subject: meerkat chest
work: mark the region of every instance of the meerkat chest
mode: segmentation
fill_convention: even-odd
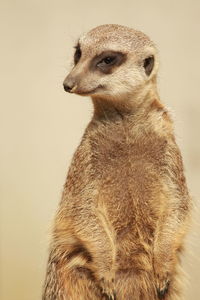
[[[90,140],[91,162],[98,175],[99,171],[101,175],[112,174],[112,173],[122,175],[123,173],[126,178],[133,175],[136,171],[142,171],[146,172],[150,169],[153,170],[161,168],[165,161],[165,153],[167,141],[164,137],[160,137],[153,131],[145,131],[145,127],[140,129],[135,130],[130,127],[118,126],[111,126],[107,128],[106,127],[98,131],[94,137]]]
[[[138,134],[132,130],[126,130],[120,125],[117,129],[109,128],[103,131],[99,131],[97,135],[91,141],[91,162],[92,168],[99,184],[98,187],[99,193],[104,200],[112,215],[116,211],[116,218],[121,221],[126,215],[126,224],[130,218],[135,219],[136,214],[138,217],[145,208],[156,205],[162,184],[162,171],[165,164],[165,154],[166,142],[164,138],[160,138],[153,132]],[[150,209],[146,209],[146,212],[150,214],[152,213]]]

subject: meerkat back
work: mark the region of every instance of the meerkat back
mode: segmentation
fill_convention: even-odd
[[[158,66],[158,52],[153,42],[143,33],[127,27],[118,25],[100,25],[81,37],[75,47],[74,66],[64,81],[64,89],[68,92],[91,97],[94,108],[93,116],[85,131],[81,142],[74,155],[69,169],[60,204],[55,218],[43,294],[43,300],[148,300],[182,300],[180,281],[180,257],[189,223],[191,206],[183,169],[182,158],[174,137],[172,120],[167,110],[160,101],[156,85]]]

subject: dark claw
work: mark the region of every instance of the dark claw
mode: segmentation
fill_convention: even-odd
[[[111,300],[117,300],[116,295],[116,293],[114,292],[112,297],[108,299]]]
[[[165,288],[161,290],[157,289],[157,293],[160,300],[164,299],[164,298],[168,291],[169,287],[169,282],[167,282]]]
[[[114,292],[113,295],[108,295],[104,293],[103,292],[103,296],[105,296],[106,300],[117,300],[116,295]]]

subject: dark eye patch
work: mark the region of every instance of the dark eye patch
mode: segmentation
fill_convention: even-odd
[[[81,54],[80,44],[78,43],[76,47],[75,45],[75,50],[76,48],[74,55],[74,64],[76,65],[77,64],[81,57],[82,52]]]
[[[154,56],[150,56],[146,58],[143,63],[143,66],[145,70],[146,75],[149,76],[151,73],[153,69],[154,65]]]
[[[106,57],[96,65],[104,64],[111,65],[112,64],[113,65],[116,61],[116,56],[108,56]]]
[[[113,69],[114,68],[121,65],[121,64],[125,62],[126,58],[126,54],[121,52],[111,51],[104,51],[99,55],[95,56],[92,60],[90,65],[90,69],[94,71],[94,70],[98,70],[103,73],[108,74],[112,73]]]

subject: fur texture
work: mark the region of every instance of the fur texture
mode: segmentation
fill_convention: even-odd
[[[147,36],[142,33],[126,27],[117,25],[101,25],[80,38],[78,58],[74,67],[63,83],[71,87],[69,91],[84,95],[91,95],[94,106],[93,118],[87,127],[81,142],[74,155],[68,174],[59,208],[55,220],[43,296],[43,300],[115,300],[178,300],[182,299],[179,283],[180,279],[179,267],[184,237],[188,228],[191,206],[183,170],[182,158],[174,137],[172,120],[166,108],[161,104],[156,88],[156,78],[158,67],[158,54],[154,45]],[[104,74],[97,64],[96,69],[91,67],[91,61],[106,51],[121,52],[127,57],[120,65],[112,66],[109,73]],[[155,63],[150,75],[145,73],[143,61],[150,56],[154,57]]]

